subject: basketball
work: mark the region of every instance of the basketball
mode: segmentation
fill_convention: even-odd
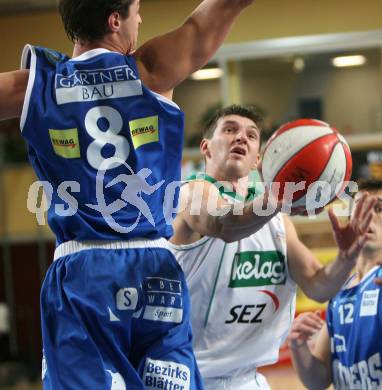
[[[264,149],[262,161],[262,175],[264,182],[269,185],[272,183],[272,192],[277,195],[279,200],[283,199],[284,205],[289,204],[293,213],[302,215],[314,214],[341,194],[350,178],[352,169],[352,161],[350,149],[344,137],[335,129],[323,121],[311,119],[299,119],[282,125],[268,141]]]

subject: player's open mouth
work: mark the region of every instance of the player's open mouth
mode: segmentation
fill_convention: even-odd
[[[231,149],[230,153],[242,155],[246,155],[246,150],[243,148],[239,147],[235,147]]]

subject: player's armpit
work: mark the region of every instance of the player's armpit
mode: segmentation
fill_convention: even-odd
[[[21,115],[26,90],[28,81],[29,74],[29,70],[19,70],[11,72],[0,73],[0,120],[2,120],[20,117]]]

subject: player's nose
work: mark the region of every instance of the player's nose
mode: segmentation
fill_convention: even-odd
[[[235,141],[238,143],[246,143],[248,139],[247,140],[247,135],[245,131],[246,130],[239,130],[235,135]]]

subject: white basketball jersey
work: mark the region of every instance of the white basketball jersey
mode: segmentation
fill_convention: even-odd
[[[185,273],[190,292],[192,308],[192,321],[194,340],[194,349],[200,370],[204,378],[209,378],[227,376],[256,367],[273,363],[278,360],[279,349],[288,334],[295,311],[296,286],[288,274],[285,229],[282,217],[279,213],[258,232],[249,237],[233,243],[226,243],[222,240],[205,236],[197,242],[187,245],[171,245],[171,249]]]

